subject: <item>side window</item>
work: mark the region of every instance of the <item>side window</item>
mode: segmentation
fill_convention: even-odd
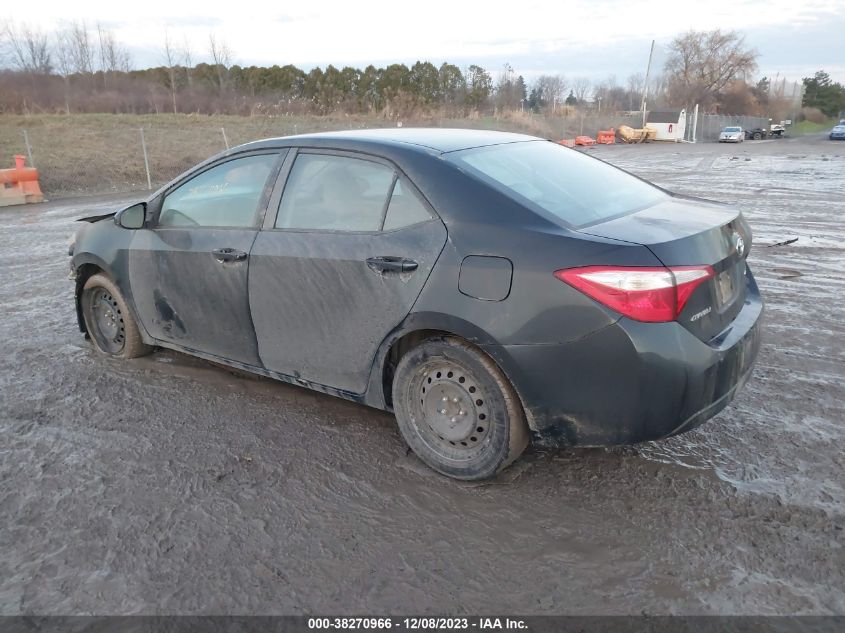
[[[401,180],[397,180],[391,198],[383,227],[385,231],[399,228],[426,221],[432,218],[431,214],[415,194],[408,187],[403,185]]]
[[[276,154],[250,156],[225,162],[203,172],[172,191],[164,198],[158,224],[162,227],[255,227],[259,202],[268,178],[278,158]]]
[[[380,231],[385,206],[395,175],[394,170],[382,164],[366,160],[341,156],[303,153],[297,156],[285,186],[276,221],[276,228],[354,231]]]

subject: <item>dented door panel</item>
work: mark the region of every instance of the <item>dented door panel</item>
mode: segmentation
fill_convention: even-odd
[[[229,249],[248,254],[257,233],[257,229],[169,228],[137,231],[129,250],[129,267],[133,295],[142,324],[153,338],[183,347],[253,365],[259,365],[256,341],[250,317],[247,293],[248,258],[221,262],[214,250]]]

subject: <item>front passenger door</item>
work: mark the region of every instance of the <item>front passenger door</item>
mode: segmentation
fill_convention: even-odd
[[[149,228],[137,231],[130,246],[129,263],[130,287],[142,325],[152,337],[162,342],[251,365],[260,365],[247,294],[248,258],[269,198],[269,185],[275,178],[281,158],[277,151],[227,159],[204,170],[165,193],[158,216]]]

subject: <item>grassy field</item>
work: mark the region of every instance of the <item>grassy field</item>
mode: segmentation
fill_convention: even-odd
[[[34,164],[40,171],[42,188],[48,197],[143,190],[148,186],[141,141],[141,128],[144,135],[153,187],[163,184],[198,162],[225,149],[226,145],[233,146],[263,138],[309,132],[397,126],[398,121],[377,116],[297,116],[253,117],[170,114],[144,115],[77,114],[71,115],[0,116],[0,168],[13,165],[12,155],[27,153],[23,132],[28,136]],[[462,127],[515,131],[555,139],[574,136],[583,130],[587,133],[612,125],[614,121],[580,116],[540,116],[518,111],[499,117],[480,117],[456,119],[430,117],[401,122],[405,126]]]
[[[11,163],[12,154],[26,154],[24,129],[29,139],[34,165],[40,169],[42,187],[48,196],[141,190],[148,188],[141,138],[142,128],[149,163],[151,180],[154,187],[166,182],[194,164],[231,146],[262,138],[312,131],[371,126],[371,122],[314,117],[252,118],[231,116],[82,114],[69,116],[53,115],[0,117],[0,160]]]
[[[831,119],[822,123],[815,123],[807,120],[799,122],[789,128],[789,133],[796,136],[799,135],[823,132],[828,131],[839,122],[837,119]]]

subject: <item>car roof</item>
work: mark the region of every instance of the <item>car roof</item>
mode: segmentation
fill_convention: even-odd
[[[409,149],[415,148],[428,153],[444,153],[477,147],[517,142],[541,140],[536,137],[514,133],[485,130],[446,128],[384,128],[316,133],[266,139],[241,146],[237,150],[260,149],[266,147],[291,146],[299,145],[325,147],[332,146],[370,148],[377,146],[403,147]]]

